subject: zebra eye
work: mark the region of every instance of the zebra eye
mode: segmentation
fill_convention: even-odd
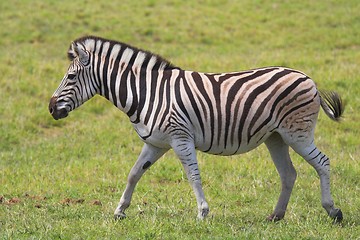
[[[71,80],[75,78],[76,76],[76,74],[68,74],[67,78]]]

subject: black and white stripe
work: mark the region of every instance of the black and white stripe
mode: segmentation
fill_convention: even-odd
[[[282,194],[271,218],[279,220],[283,217],[296,173],[286,150],[289,145],[308,161],[319,173],[322,185],[323,206],[333,218],[340,218],[341,210],[334,209],[328,185],[328,173],[329,159],[316,148],[313,135],[320,105],[331,119],[338,120],[343,112],[343,107],[340,97],[335,93],[322,93],[318,91],[314,82],[305,74],[296,70],[282,67],[269,67],[237,72],[213,74],[184,70],[173,65],[168,61],[155,54],[135,48],[126,44],[96,37],[86,37],[75,40],[67,53],[72,62],[63,80],[50,101],[49,109],[55,119],[66,117],[68,113],[96,94],[103,96],[128,115],[137,133],[145,143],[143,151],[129,176],[128,184],[116,212],[117,217],[124,215],[124,211],[130,203],[132,192],[138,180],[148,167],[169,149],[173,148],[183,164],[198,201],[200,219],[207,215],[208,209],[201,186],[200,174],[196,158],[195,149],[213,154],[230,155],[247,152],[264,142],[268,147],[286,189],[282,189]],[[292,176],[288,176],[284,165],[289,167]],[[281,164],[277,164],[278,158],[283,159]]]

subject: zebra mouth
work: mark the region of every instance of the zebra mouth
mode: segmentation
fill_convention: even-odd
[[[56,104],[56,99],[58,98],[52,97],[49,104],[49,111],[52,116],[55,120],[58,120],[64,118],[68,116],[68,112],[66,108],[59,108]]]
[[[68,114],[67,110],[63,108],[64,109],[56,109],[50,108],[52,109],[49,109],[51,114],[55,120],[58,120],[64,118],[68,116]]]

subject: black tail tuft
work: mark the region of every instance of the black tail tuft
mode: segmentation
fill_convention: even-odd
[[[341,120],[344,110],[344,104],[340,96],[336,92],[332,91],[319,91],[320,95],[320,100],[321,106],[328,117],[330,117],[332,120],[337,121]]]

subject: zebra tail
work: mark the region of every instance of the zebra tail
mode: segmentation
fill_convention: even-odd
[[[344,104],[340,96],[336,92],[332,91],[319,91],[320,95],[320,103],[322,108],[326,114],[329,118],[335,121],[340,121],[344,111]]]

